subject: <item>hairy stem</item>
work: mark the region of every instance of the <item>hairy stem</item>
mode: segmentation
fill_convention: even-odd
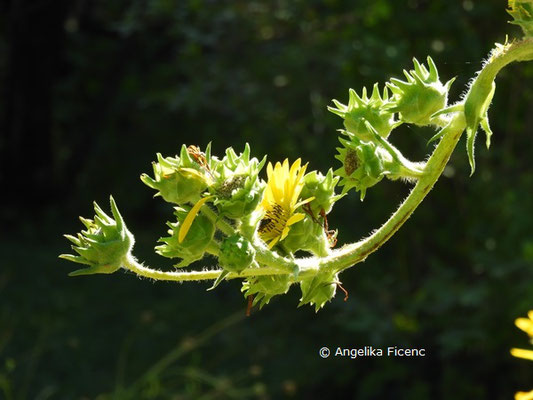
[[[130,255],[123,260],[123,267],[139,276],[156,280],[173,281],[189,281],[212,280],[216,280],[223,271],[220,269],[199,271],[183,271],[170,272],[153,269],[145,266],[141,264]],[[244,270],[239,274],[234,273],[230,273],[226,279],[242,278],[251,276],[272,275],[287,273],[290,273],[280,271],[280,268],[266,267],[262,267],[260,268],[248,268]]]

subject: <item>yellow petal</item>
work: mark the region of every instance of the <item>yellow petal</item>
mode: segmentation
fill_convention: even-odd
[[[209,196],[201,199],[194,205],[187,215],[180,228],[178,235],[178,243],[182,243],[186,236],[194,220],[200,209],[205,202],[214,196]]]
[[[307,163],[300,169],[297,179],[299,182],[303,177],[306,171],[306,169],[308,165],[308,163]]]
[[[515,395],[515,400],[533,400],[533,391],[529,391],[531,392],[517,392]]]
[[[528,318],[533,321],[533,310],[530,310],[528,313]]]
[[[281,203],[283,197],[284,177],[282,165],[278,161],[274,168],[271,183],[269,180],[269,185],[271,188],[274,200],[277,203]]]
[[[288,226],[292,225],[304,219],[305,215],[301,213],[295,213],[288,219],[285,225]]]
[[[526,359],[531,360],[533,360],[533,351],[524,349],[512,348],[510,352],[514,357]]]
[[[287,236],[290,230],[290,227],[289,226],[285,226],[285,227],[282,232],[281,236],[279,240],[281,241],[285,239]]]
[[[301,206],[310,202],[314,200],[316,198],[313,196],[309,198],[301,201],[295,204],[294,209],[296,209]]]
[[[268,244],[268,248],[271,249],[273,248],[275,244],[279,241],[280,238],[281,237],[277,236]]]
[[[273,172],[273,167],[271,162],[269,162],[267,166],[267,176],[268,180],[270,180],[272,176]]]
[[[530,336],[533,336],[533,322],[531,319],[527,318],[519,318],[515,320],[515,325],[520,329],[525,332]]]
[[[299,171],[297,175],[294,179],[295,186],[293,187],[291,203],[292,204],[296,203],[304,186],[303,177],[305,173],[308,163],[306,163]]]
[[[296,171],[297,172],[301,165],[301,160],[299,157],[292,165],[289,172],[292,178],[293,174],[295,176],[297,175]]]

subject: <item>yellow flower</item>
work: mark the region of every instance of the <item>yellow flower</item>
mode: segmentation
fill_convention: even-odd
[[[531,340],[533,340],[533,310],[528,311],[528,318],[519,318],[515,320],[515,325],[520,329],[528,334]],[[516,348],[512,348],[510,352],[515,357],[533,360],[533,350],[520,349]],[[515,400],[533,400],[533,391],[528,392],[517,392],[515,395]]]
[[[276,163],[274,168],[270,162],[267,167],[268,182],[262,202],[259,206],[263,212],[263,217],[260,222],[259,229],[259,235],[268,245],[270,249],[279,242],[286,238],[290,230],[290,226],[302,220],[305,214],[295,212],[300,206],[315,199],[312,197],[302,201],[298,201],[301,192],[304,185],[303,178],[308,164],[301,166],[301,160],[297,159],[289,168],[289,159],[285,159],[283,163]]]

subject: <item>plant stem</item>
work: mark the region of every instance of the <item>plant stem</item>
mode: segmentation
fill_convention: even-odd
[[[140,264],[133,256],[128,256],[123,261],[123,267],[128,270],[140,276],[156,280],[171,281],[189,281],[212,280],[216,280],[223,271],[224,270],[218,269],[214,270],[192,271],[184,271],[170,272],[153,269]],[[244,270],[239,274],[231,273],[225,278],[227,279],[242,278],[252,276],[272,275],[283,274],[288,274],[290,271],[280,271],[280,268],[268,267],[263,267],[259,268],[248,268]]]

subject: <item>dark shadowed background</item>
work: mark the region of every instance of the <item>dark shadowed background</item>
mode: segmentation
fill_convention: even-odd
[[[533,64],[511,66],[501,73],[490,114],[494,138],[489,152],[479,137],[476,172],[471,178],[463,138],[441,180],[405,226],[376,255],[340,276],[350,298],[344,303],[341,293],[319,313],[307,306],[297,309],[299,290],[295,288],[245,319],[246,303],[235,280],[207,293],[208,283],[175,284],[140,280],[131,274],[69,278],[67,273],[77,267],[56,257],[70,249],[62,234],[80,231],[78,215],[93,217],[92,200],[105,204],[112,193],[137,240],[135,255],[152,266],[171,267],[171,263],[152,252],[173,210],[138,180],[140,173],[150,171],[156,152],[174,156],[182,143],[204,146],[210,141],[219,156],[228,145],[240,150],[249,141],[253,155],[274,161],[302,157],[313,170],[339,166],[334,156],[341,119],[325,110],[332,98],[347,102],[348,90],[402,76],[402,69],[412,67],[411,59],[433,57],[444,81],[456,76],[450,100],[457,100],[494,43],[519,34],[517,28],[506,23],[505,1],[343,0],[280,1],[136,0],[125,1],[9,0],[1,3],[0,26],[0,202],[0,399],[293,399],[511,399],[515,391],[533,389],[533,363],[510,357],[509,347],[528,347],[526,335],[514,328],[513,320],[533,307],[533,216],[532,191]],[[369,190],[363,204],[354,192],[339,202],[329,218],[330,226],[340,229],[339,243],[357,240],[381,224],[410,189],[400,182],[384,182]],[[426,358],[321,359],[317,352],[321,346],[358,348],[364,346],[426,347]],[[393,134],[392,141],[413,159],[422,159],[431,148],[425,144],[431,132],[406,125]],[[207,259],[198,268],[215,261]]]

